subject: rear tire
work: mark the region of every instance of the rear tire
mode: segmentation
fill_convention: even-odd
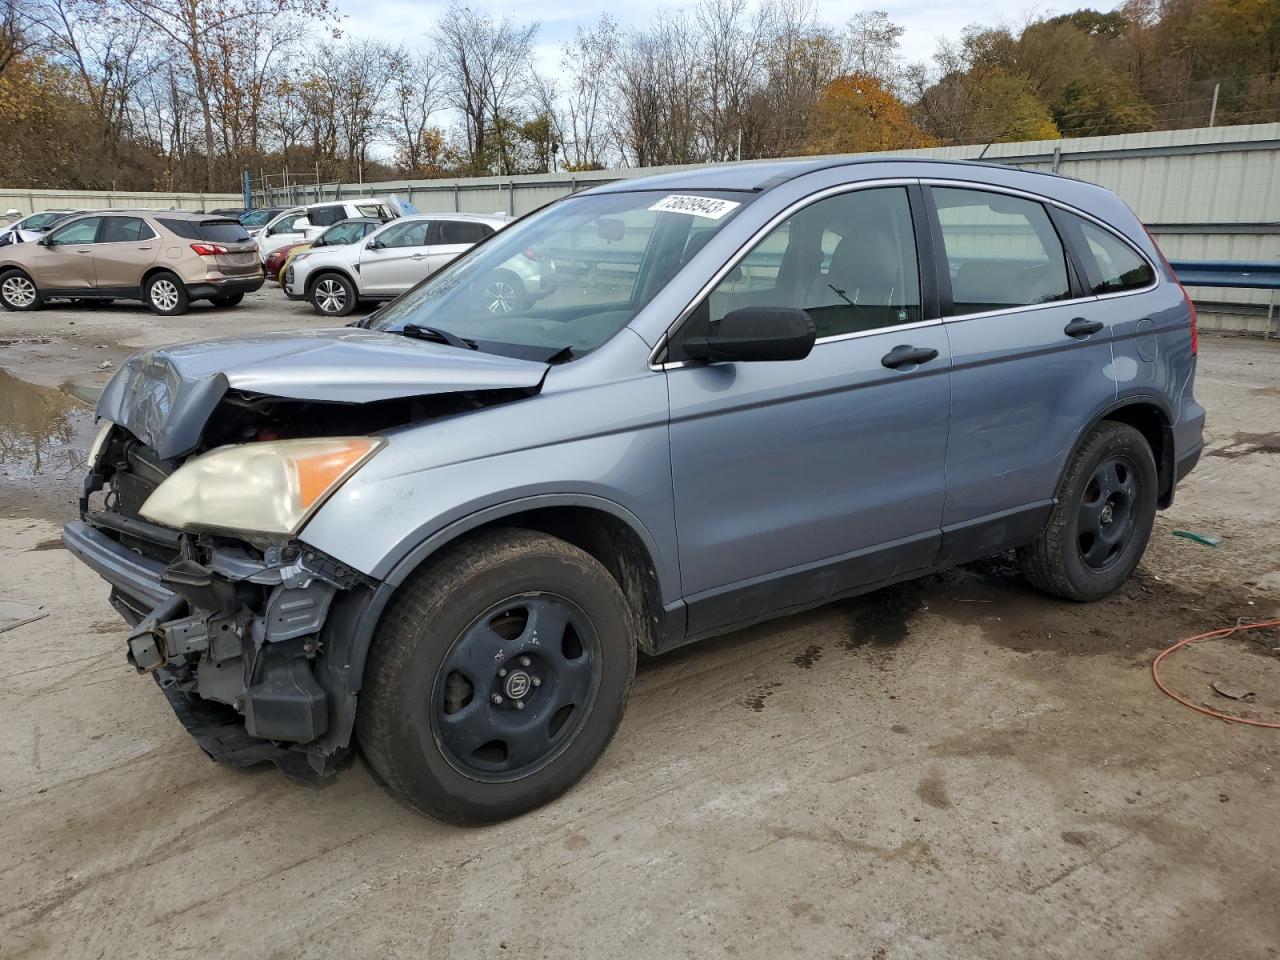
[[[314,310],[324,316],[347,316],[354,310],[357,304],[357,293],[353,284],[343,275],[336,273],[325,273],[316,278],[311,287],[309,298]]]
[[[44,298],[32,279],[21,269],[12,269],[0,273],[0,306],[9,311],[30,311],[39,309],[43,304]]]
[[[432,559],[398,590],[376,633],[360,697],[357,728],[363,754],[392,793],[413,808],[449,822],[472,825],[499,821],[527,812],[561,795],[587,772],[607,747],[620,721],[635,668],[637,631],[634,616],[616,581],[598,561],[573,545],[542,533],[519,529],[498,529],[479,533]]]
[[[174,316],[186,313],[189,307],[189,298],[183,283],[178,276],[165,270],[154,275],[147,280],[143,293],[145,303],[154,314],[165,316]]]
[[[245,296],[244,291],[232,294],[220,295],[210,297],[210,302],[219,307],[227,308],[236,306],[242,302]]]
[[[1045,530],[1034,543],[1017,551],[1024,578],[1043,591],[1073,601],[1092,601],[1108,596],[1125,583],[1141,559],[1150,537],[1156,510],[1158,475],[1153,454],[1144,436],[1130,425],[1105,421],[1089,431],[1068,462],[1058,499]]]

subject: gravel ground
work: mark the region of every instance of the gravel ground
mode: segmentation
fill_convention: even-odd
[[[1195,631],[1280,613],[1280,344],[1203,335],[1197,394],[1210,410],[1208,454],[1161,517],[1139,574],[1114,598],[1086,607],[1050,600],[1023,586],[1002,558],[774,622],[641,663],[624,727],[598,767],[561,801],[513,822],[478,830],[455,829],[411,814],[388,797],[356,759],[324,790],[296,786],[269,769],[240,773],[211,765],[177,724],[159,692],[124,663],[124,631],[99,580],[58,546],[59,523],[70,516],[92,424],[83,397],[134,349],[174,341],[324,323],[272,288],[233,310],[199,309],[182,318],[156,318],[129,304],[0,317],[0,598],[47,606],[49,616],[0,635],[0,956],[73,958],[397,956],[1015,958],[1023,957],[1280,957],[1278,732],[1212,721],[1171,702],[1153,687],[1148,665],[1158,649]],[[1166,677],[1190,698],[1258,718],[1280,719],[1280,634],[1199,644],[1171,658]],[[1255,692],[1252,703],[1234,703],[1211,692],[1213,679]],[[1217,549],[1172,536],[1174,528],[1221,536]]]

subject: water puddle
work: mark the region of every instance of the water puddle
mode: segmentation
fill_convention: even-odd
[[[84,471],[86,455],[94,433],[92,405],[64,390],[28,383],[0,369],[0,485],[21,488],[29,488],[73,480],[77,482]]]

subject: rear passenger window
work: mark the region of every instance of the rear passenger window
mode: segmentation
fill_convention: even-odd
[[[1152,266],[1127,243],[1109,231],[1074,215],[1065,214],[1074,229],[1078,229],[1083,243],[1082,256],[1084,269],[1092,292],[1096,294],[1112,293],[1143,288],[1154,282],[1155,277]]]
[[[116,242],[134,242],[152,239],[154,234],[144,221],[138,218],[128,217],[106,217],[104,221],[99,242],[109,243]]]
[[[984,191],[935,187],[933,191],[951,280],[954,316],[1042,304],[1071,297],[1064,249],[1043,206],[1035,201]]]
[[[442,245],[453,244],[476,244],[491,234],[492,230],[485,225],[477,222],[444,220],[440,222],[438,243]]]
[[[770,306],[804,309],[813,320],[819,338],[863,332],[922,320],[915,235],[906,189],[894,187],[851,191],[813,203],[782,222],[762,240],[717,285],[683,329],[682,336],[703,336],[728,313],[738,308]]]

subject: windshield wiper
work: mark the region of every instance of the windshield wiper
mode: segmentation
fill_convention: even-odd
[[[553,365],[568,361],[573,359],[575,355],[573,350],[570,346],[566,346],[557,350],[552,354],[546,358],[543,362]]]
[[[446,330],[417,324],[407,324],[398,331],[387,331],[391,332],[397,332],[412,338],[435,342],[441,342],[453,347],[472,350],[477,350],[477,345],[475,341],[462,338]]]

